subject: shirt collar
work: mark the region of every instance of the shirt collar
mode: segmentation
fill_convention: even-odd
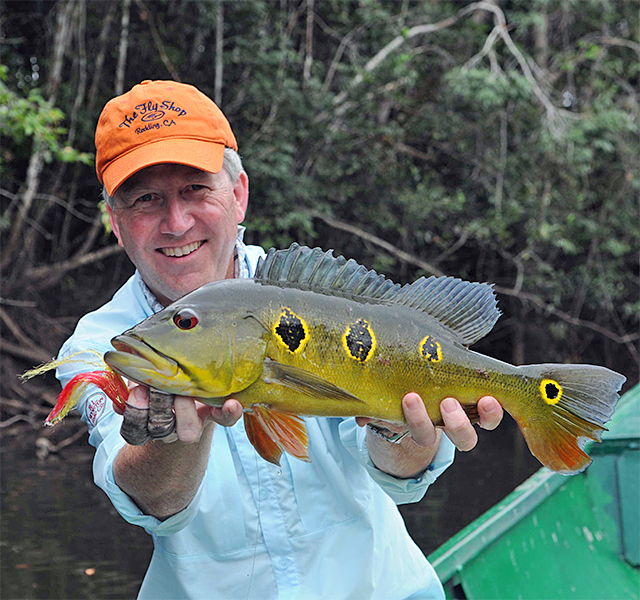
[[[235,278],[247,278],[250,276],[246,258],[246,246],[243,240],[244,234],[246,230],[245,226],[238,225],[238,229],[234,249],[234,274]],[[135,279],[154,314],[165,308],[155,296],[143,280],[138,271],[136,269]]]

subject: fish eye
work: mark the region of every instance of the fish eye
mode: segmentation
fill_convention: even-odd
[[[199,319],[195,312],[189,309],[182,309],[177,312],[173,317],[173,322],[179,329],[184,330],[189,330],[195,327],[198,323]]]

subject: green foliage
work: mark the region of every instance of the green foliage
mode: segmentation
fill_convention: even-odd
[[[64,120],[64,113],[58,108],[52,107],[49,102],[44,99],[39,89],[35,88],[28,91],[26,97],[9,89],[6,83],[8,76],[6,66],[0,66],[0,133],[5,139],[5,145],[0,156],[0,170],[11,160],[11,147],[16,146],[24,146],[29,139],[37,140],[40,147],[44,152],[45,161],[50,162],[54,160],[69,163],[80,162],[84,164],[91,165],[93,161],[92,155],[86,152],[81,152],[62,143],[61,139],[67,130],[60,125]]]

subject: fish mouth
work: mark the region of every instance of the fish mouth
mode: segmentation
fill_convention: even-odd
[[[151,374],[160,375],[163,379],[176,377],[181,370],[178,363],[155,349],[141,339],[131,334],[123,334],[112,339],[111,344],[116,350],[107,352],[104,357],[105,362],[118,373],[139,383],[147,383]]]

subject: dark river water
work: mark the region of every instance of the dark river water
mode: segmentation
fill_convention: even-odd
[[[0,558],[0,596],[3,600],[24,599],[129,599],[135,597],[151,555],[152,545],[150,537],[140,528],[128,524],[115,512],[105,494],[93,484],[91,469],[91,452],[81,444],[66,448],[58,455],[39,461],[31,450],[13,451],[3,448],[1,453]],[[495,432],[480,431],[480,441],[474,452],[457,454],[456,461],[429,490],[421,503],[401,507],[409,532],[425,553],[429,554],[447,539],[502,498],[540,466],[527,450],[514,423],[508,416]]]

